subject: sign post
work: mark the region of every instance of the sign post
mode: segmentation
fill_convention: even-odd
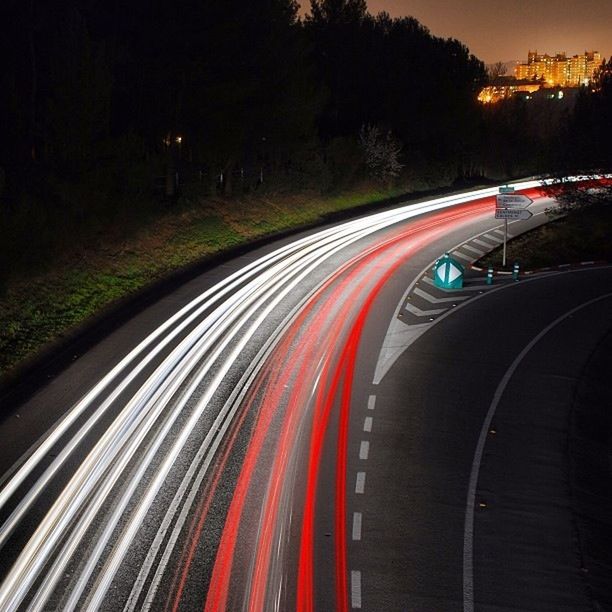
[[[504,219],[504,236],[503,249],[502,268],[504,268],[505,270],[506,264],[507,244],[508,224],[508,220],[506,216]]]
[[[519,220],[524,220],[529,219],[533,214],[525,209],[533,202],[529,197],[522,194],[513,194],[514,187],[499,187],[499,193],[496,197],[496,206],[495,219],[504,219],[504,233],[502,267],[506,266],[508,223],[508,219]]]

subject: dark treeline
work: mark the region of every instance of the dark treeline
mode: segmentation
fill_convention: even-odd
[[[562,127],[561,133],[562,137],[563,151],[559,159],[561,170],[588,172],[594,169],[600,169],[606,172],[612,172],[612,56],[608,61],[603,63],[590,87],[581,89],[572,114]]]
[[[262,140],[267,137],[288,147],[311,132],[314,109],[309,84],[299,63],[303,45],[292,2],[225,0],[221,2],[158,2],[82,1],[51,3],[19,0],[4,8],[3,57],[9,61],[2,77],[2,113],[11,118],[2,140],[1,163],[6,173],[8,194],[16,195],[33,169],[66,179],[87,178],[117,190],[143,187],[153,173],[159,173],[169,157],[181,156],[220,172],[244,156],[260,153]]]
[[[364,125],[378,125],[383,133],[391,130],[403,145],[403,164],[409,167],[428,159],[446,163],[471,165],[478,149],[478,114],[473,95],[486,76],[483,65],[458,41],[435,38],[413,18],[392,20],[388,15],[369,16],[364,0],[314,0],[311,18],[298,20],[298,5],[291,0],[163,1],[76,0],[58,3],[15,0],[3,3],[3,57],[1,113],[4,119],[0,159],[4,174],[4,197],[15,200],[32,187],[32,179],[55,177],[59,182],[79,180],[115,191],[147,189],[153,175],[167,175],[169,166],[191,166],[206,170],[206,177],[216,182],[223,173],[222,190],[231,193],[237,168],[256,169],[263,165],[276,176],[283,172],[295,180],[324,181],[325,188],[355,171],[359,130]]]
[[[63,0],[4,0],[0,13],[2,71],[0,75],[0,191],[3,224],[16,234],[21,223],[32,234],[34,219],[44,228],[59,217],[70,232],[70,225],[125,214],[125,208],[150,207],[167,195],[234,194],[256,189],[341,189],[368,175],[386,182],[436,174],[458,179],[487,175],[497,177],[549,169],[560,146],[558,121],[547,107],[535,113],[522,100],[483,110],[476,101],[476,93],[487,80],[484,65],[458,40],[436,38],[414,18],[391,19],[387,14],[369,15],[365,0],[311,0],[311,15],[300,21],[294,0],[175,0]],[[609,98],[600,103],[593,92],[584,92],[578,103],[573,125],[588,124],[598,103],[609,108]],[[582,131],[574,126],[573,138]]]
[[[550,188],[551,194],[560,202],[562,213],[582,213],[585,208],[597,207],[587,218],[593,226],[598,225],[609,241],[610,223],[612,219],[612,180],[605,183],[598,182],[596,188],[588,182],[577,184],[567,184],[563,177],[574,174],[583,175],[591,175],[595,173],[612,173],[612,58],[602,64],[589,88],[582,88],[578,95],[573,111],[559,127],[557,140],[559,147],[555,158],[556,180]]]
[[[591,84],[575,90],[567,89],[562,91],[563,99],[558,98],[559,89],[543,90],[529,100],[519,97],[483,108],[485,142],[492,162],[500,174],[509,176],[534,173],[561,176],[571,174],[587,174],[599,171],[608,172],[612,171],[612,58],[602,63]]]

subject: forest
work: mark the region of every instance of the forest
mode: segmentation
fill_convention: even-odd
[[[483,109],[475,97],[488,78],[486,66],[458,40],[437,38],[413,17],[392,18],[387,14],[370,15],[365,0],[312,0],[306,18],[301,18],[295,0],[178,0],[170,3],[159,0],[71,0],[57,4],[35,0],[5,0],[0,11],[2,69],[0,76],[0,228],[3,238],[0,256],[4,276],[17,265],[23,245],[45,257],[61,232],[76,234],[93,225],[100,231],[128,215],[139,218],[180,200],[194,202],[210,194],[232,200],[255,192],[342,191],[365,179],[388,185],[408,186],[416,178],[437,177],[437,182],[501,179],[572,168],[610,168],[612,61],[603,66],[596,86],[581,92],[573,110],[514,100]]]

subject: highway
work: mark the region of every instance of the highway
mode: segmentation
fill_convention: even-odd
[[[118,327],[17,407],[1,422],[0,479],[0,610],[432,610],[592,610],[574,533],[565,449],[575,388],[612,324],[612,269],[604,266],[484,284],[484,277],[471,276],[462,290],[445,294],[431,285],[431,265],[446,250],[466,265],[501,242],[501,222],[493,217],[495,187],[393,208],[267,245],[193,279]],[[547,201],[534,181],[514,186],[534,199],[532,219],[509,223],[512,235],[544,222]]]

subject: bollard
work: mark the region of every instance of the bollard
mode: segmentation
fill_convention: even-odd
[[[512,274],[513,280],[518,281],[519,279],[519,263],[517,262],[515,262],[513,266],[513,272]]]
[[[463,285],[464,274],[465,270],[461,263],[452,257],[447,252],[442,257],[436,260],[433,271],[433,281],[435,286],[444,290],[452,290],[461,289]]]
[[[493,283],[493,271],[494,273],[492,266],[489,266],[486,279],[486,284],[488,285],[492,285]]]

